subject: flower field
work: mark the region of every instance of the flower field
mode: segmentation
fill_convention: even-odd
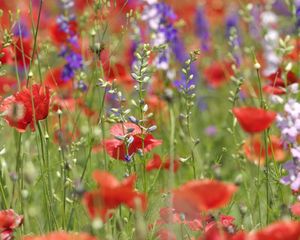
[[[300,240],[300,231],[300,0],[294,0],[82,0],[0,0],[0,240],[200,240]]]

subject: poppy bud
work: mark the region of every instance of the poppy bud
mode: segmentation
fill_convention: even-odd
[[[255,69],[258,70],[262,67],[261,66],[258,61],[255,61],[254,66]]]

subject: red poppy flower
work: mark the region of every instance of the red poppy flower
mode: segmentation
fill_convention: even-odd
[[[97,240],[97,238],[86,233],[76,233],[58,232],[53,232],[46,235],[40,236],[29,236],[21,238],[24,240]]]
[[[8,47],[4,48],[0,47],[1,51],[0,49],[0,60],[3,65],[6,64],[12,64],[13,62],[13,55],[11,50],[12,49]]]
[[[166,107],[166,105],[165,101],[164,101],[157,96],[157,95],[152,94],[148,96],[147,96],[145,100],[145,103],[149,106],[149,110],[154,112],[158,112],[162,110]]]
[[[82,109],[84,114],[88,117],[91,117],[95,115],[97,113],[89,107],[82,98],[78,98],[77,101],[78,106]]]
[[[276,240],[298,240],[300,237],[300,222],[286,221],[281,221],[274,223],[261,230],[254,233],[250,234],[248,239],[253,240],[271,240],[269,239]]]
[[[146,171],[151,171],[155,169],[158,169],[163,168],[167,170],[171,169],[170,168],[170,159],[169,159],[163,163],[160,156],[158,154],[154,154],[152,159],[149,161],[148,162],[146,166]],[[180,167],[180,162],[178,160],[174,160],[174,172],[178,172],[177,171]]]
[[[128,90],[132,89],[134,85],[134,81],[130,74],[130,73],[129,69],[126,69],[125,65],[121,63],[115,63],[115,64],[110,66],[110,68],[106,70],[106,75],[108,76],[108,80],[111,82],[114,81],[118,84],[122,85],[124,87]]]
[[[168,207],[164,208],[161,208],[159,214],[160,212],[160,217],[158,221],[157,220],[156,225],[170,224],[183,224],[187,226],[193,231],[199,231],[204,228],[203,227],[202,222],[202,218],[199,213],[197,216],[197,218],[191,219],[182,219],[182,217],[171,208],[166,208]]]
[[[185,213],[187,216],[191,216],[201,211],[205,211],[214,210],[223,207],[228,204],[236,190],[236,186],[232,184],[227,184],[214,180],[203,180],[199,181],[197,180],[193,180],[183,185],[174,191],[173,201],[174,205],[174,209],[179,212]]]
[[[268,94],[275,95],[282,95],[286,93],[286,89],[282,87],[278,86],[266,85],[263,87],[263,91]]]
[[[14,229],[20,226],[23,222],[23,216],[17,215],[12,208],[8,210],[4,210],[0,211],[0,239],[4,240],[8,240],[13,239],[13,233]]]
[[[115,137],[123,136],[130,133],[130,135],[134,135],[141,134],[141,128],[137,125],[133,123],[127,122],[129,123],[123,123],[114,124],[110,129],[110,134],[114,136]]]
[[[260,135],[254,135],[256,136],[252,136],[248,139],[246,141],[243,146],[243,149],[246,156],[249,160],[257,164],[264,165],[265,161],[266,153],[265,147],[264,149],[264,144],[262,143]],[[271,141],[268,145],[267,149],[268,155],[270,158],[274,155],[274,160],[279,162],[284,160],[286,155],[281,140],[276,136],[272,136],[270,137]]]
[[[62,75],[62,71],[64,70],[60,67],[58,67],[53,69],[52,69],[46,74],[45,83],[46,86],[52,89],[66,89],[71,90],[73,86],[73,83],[71,79],[67,80],[63,80]]]
[[[121,160],[125,160],[125,156],[128,155],[130,156],[138,151],[138,150],[143,148],[145,152],[149,152],[155,147],[161,145],[162,141],[156,139],[150,134],[142,134],[145,136],[142,136],[140,128],[136,124],[130,123],[126,123],[122,124],[116,124],[112,127],[110,131],[113,136],[118,137],[128,134],[133,137],[133,141],[128,148],[128,152],[126,151],[126,147],[124,142],[118,139],[114,139],[104,140],[103,143],[105,149],[109,155],[115,159]]]
[[[19,66],[24,67],[28,66],[30,64],[32,51],[32,40],[29,38],[17,38],[15,45],[15,54],[16,60]]]
[[[176,235],[169,230],[167,229],[160,229],[157,233],[156,235],[157,239],[162,240],[175,240],[177,239]]]
[[[107,172],[95,171],[93,174],[93,178],[97,183],[99,187],[97,190],[85,193],[84,198],[84,202],[90,214],[91,218],[95,218],[96,216],[100,216],[104,220],[106,220],[110,213],[109,211],[114,209],[123,204],[132,209],[137,208],[137,200],[141,201],[140,202],[140,207],[142,210],[146,210],[146,197],[142,194],[135,191],[134,188],[136,177],[137,176],[133,175],[120,182],[112,175]]]
[[[296,202],[298,203],[293,204],[290,209],[292,213],[294,216],[298,216],[299,218],[300,214],[300,202]]]
[[[34,84],[31,89],[27,88],[9,97],[5,98],[0,106],[0,111],[4,115],[4,119],[8,122],[10,126],[14,127],[20,132],[24,132],[29,124],[33,131],[35,130],[34,123],[34,119],[37,121],[45,119],[48,115],[49,109],[49,104],[50,98],[49,93],[49,89],[38,84]]]
[[[233,112],[239,123],[243,129],[245,131],[249,133],[255,133],[263,131],[271,126],[276,117],[276,113],[272,111],[267,111],[263,109],[259,108],[251,107],[242,107],[240,108],[235,108],[234,107]]]
[[[204,70],[204,75],[206,80],[211,87],[216,88],[220,87],[229,81],[231,74],[232,76],[231,64],[227,62],[221,63],[223,62],[215,62],[205,69]]]
[[[223,227],[218,225],[217,222],[211,222],[206,226],[205,231],[203,238],[201,237],[197,240],[230,240],[232,235],[227,232],[223,229]]]
[[[53,112],[54,111],[63,110],[67,112],[74,112],[76,108],[76,99],[69,97],[71,98],[61,98],[57,96],[54,96],[52,99],[51,104]]]
[[[289,53],[287,57],[292,60],[295,61],[299,61],[299,56],[300,42],[297,38],[292,44],[294,47],[291,53]]]
[[[286,86],[290,85],[299,81],[297,77],[294,73],[290,71],[288,72],[286,77],[286,81],[285,82],[282,78],[282,73],[281,69],[278,69],[276,72],[268,76],[267,78],[269,82],[267,86],[266,84],[263,88],[264,92],[271,94],[280,95],[285,94],[286,92]]]
[[[11,91],[13,86],[17,84],[17,80],[14,78],[5,76],[1,76],[3,77],[0,77],[0,94],[2,95]]]

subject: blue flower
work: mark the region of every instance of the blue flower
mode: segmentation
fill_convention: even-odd
[[[14,35],[18,37],[22,37],[24,38],[29,37],[30,33],[27,26],[26,25],[26,24],[21,20],[17,22],[14,26],[12,31]]]
[[[70,66],[69,64],[65,64],[63,68],[62,74],[62,78],[64,81],[68,81],[73,78],[75,73],[74,72],[74,71]]]
[[[195,22],[196,28],[196,35],[200,38],[201,42],[201,49],[204,51],[209,51],[210,49],[209,41],[210,39],[209,24],[207,20],[203,10],[202,7],[198,7],[197,11],[196,12]]]
[[[67,54],[65,58],[67,62],[71,69],[72,68],[73,70],[77,70],[81,68],[82,68],[83,64],[82,61],[82,57],[81,55],[74,52],[69,52],[71,53]]]

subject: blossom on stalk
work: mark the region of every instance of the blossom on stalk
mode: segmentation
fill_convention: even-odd
[[[285,104],[284,109],[284,114],[277,114],[277,125],[281,132],[281,136],[285,147],[289,148],[292,158],[293,159],[284,164],[284,168],[288,174],[281,179],[281,183],[286,185],[290,185],[291,189],[294,191],[299,191],[300,187],[300,146],[298,142],[299,137],[300,133],[300,103],[293,99],[289,99],[289,101]]]
[[[13,235],[14,229],[22,225],[23,221],[23,216],[21,216],[15,213],[13,209],[9,209],[7,210],[1,210],[0,213],[0,239],[3,240],[10,240],[14,239]]]
[[[52,232],[45,235],[39,236],[27,236],[21,239],[24,240],[97,240],[97,238],[86,233],[70,233],[61,231],[59,232]]]
[[[278,17],[277,16],[274,12],[270,11],[266,11],[261,14],[261,24],[263,28],[265,33],[263,43],[262,43],[264,50],[264,57],[266,64],[263,74],[268,75],[275,72],[278,68],[279,64],[281,63],[281,59],[276,52],[279,45],[279,37],[280,37],[276,26],[278,21]]]
[[[111,211],[123,204],[132,209],[146,210],[146,199],[145,195],[138,192],[134,189],[135,184],[136,180],[136,176],[132,175],[120,182],[112,175],[110,173],[98,170],[93,172],[93,178],[99,187],[95,190],[91,191],[84,194],[84,198],[83,200],[88,210],[89,214],[92,219],[99,217],[104,221],[111,215]]]
[[[242,58],[240,48],[241,50],[241,37],[239,31],[239,18],[238,14],[234,13],[232,13],[227,17],[226,22],[226,36],[229,41],[229,46],[230,44],[231,49],[236,65],[239,66],[241,65]]]
[[[51,31],[53,40],[61,46],[61,50],[60,51],[59,56],[64,58],[66,62],[64,66],[61,73],[61,78],[66,82],[71,80],[75,75],[76,71],[83,69],[83,59],[80,52],[78,37],[77,29],[77,25],[76,18],[74,14],[72,14],[72,9],[74,6],[74,1],[72,0],[61,1],[61,6],[64,14],[58,16],[56,22],[52,27]],[[84,85],[81,90],[85,90],[85,85]],[[81,86],[79,83],[77,86]]]
[[[8,123],[11,126],[16,128],[20,132],[24,132],[29,124],[33,132],[35,129],[35,121],[37,122],[44,119],[48,116],[50,99],[49,88],[38,84],[35,84],[30,87],[18,92],[13,95],[8,97],[3,100],[0,106],[0,111],[3,117]]]
[[[103,144],[106,151],[112,158],[125,161],[131,161],[132,156],[141,150],[141,151],[148,152],[152,150],[153,148],[162,144],[162,141],[154,138],[151,134],[146,132],[142,133],[141,128],[135,124],[131,123],[120,123],[115,125],[110,129],[111,134],[116,138],[104,140]]]
[[[157,47],[166,44],[170,44],[176,39],[177,31],[174,27],[172,23],[176,18],[176,16],[172,9],[166,3],[162,3],[154,1],[150,1],[148,0],[145,8],[142,14],[142,20],[148,22],[151,33],[151,42],[153,46]],[[158,69],[167,70],[169,67],[169,65],[171,50],[168,46],[166,49],[162,50],[154,60],[154,64]]]
[[[197,9],[195,18],[196,30],[196,35],[200,38],[201,42],[201,50],[205,52],[209,51],[211,47],[210,44],[210,36],[208,19],[207,19],[204,11],[202,7],[199,6]]]
[[[176,211],[180,213],[183,213],[187,216],[193,216],[201,211],[208,211],[213,210],[224,207],[225,205],[229,203],[233,195],[237,189],[235,185],[221,182],[214,180],[193,180],[181,186],[173,191],[173,206]]]
[[[237,108],[237,107],[233,109],[233,114],[234,114],[243,130],[251,134],[261,132],[269,128],[274,121],[276,117],[276,113],[272,111],[268,111],[260,108],[250,107],[243,107]]]

